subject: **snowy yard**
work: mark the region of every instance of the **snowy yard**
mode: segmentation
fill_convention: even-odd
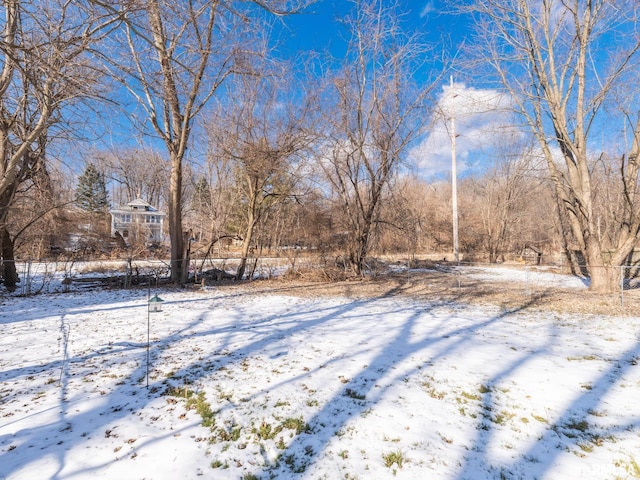
[[[634,317],[580,316],[402,297],[371,298],[295,296],[238,287],[209,287],[198,290],[159,290],[164,311],[150,315],[150,369],[147,389],[147,293],[143,290],[117,290],[4,298],[0,307],[0,479],[70,479],[93,478],[146,479],[206,478],[225,479],[500,479],[595,479],[640,478],[640,318]]]

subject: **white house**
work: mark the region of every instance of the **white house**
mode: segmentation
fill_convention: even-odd
[[[138,198],[128,203],[126,206],[121,206],[110,210],[111,218],[111,235],[116,237],[119,233],[128,244],[141,242],[148,243],[158,243],[164,241],[163,227],[166,214],[160,211],[142,199]]]

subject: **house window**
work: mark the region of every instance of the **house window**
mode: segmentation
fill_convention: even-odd
[[[156,220],[156,216],[152,215],[145,217],[145,222],[148,223],[157,223]]]
[[[129,234],[128,230],[123,230],[122,236],[124,237],[122,238],[126,238],[130,235]]]
[[[131,215],[129,214],[124,214],[122,215],[121,216],[121,221],[124,223],[131,223]]]

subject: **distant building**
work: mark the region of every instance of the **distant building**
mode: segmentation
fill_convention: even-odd
[[[164,241],[163,227],[166,214],[160,211],[142,199],[138,198],[128,203],[126,206],[121,206],[110,210],[111,220],[111,235],[116,237],[121,236],[127,244],[140,243],[159,243]]]

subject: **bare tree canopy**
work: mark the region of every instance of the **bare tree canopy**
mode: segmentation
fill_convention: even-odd
[[[292,2],[276,1],[229,2],[218,0],[200,0],[189,2],[171,2],[160,0],[146,0],[140,4],[140,9],[127,11],[123,32],[114,37],[114,51],[104,53],[103,58],[110,67],[114,76],[129,92],[142,110],[140,121],[142,128],[151,127],[151,131],[161,139],[167,150],[171,163],[168,206],[171,247],[171,277],[174,282],[184,283],[188,275],[190,233],[184,231],[182,206],[183,163],[196,117],[229,75],[247,71],[256,37],[251,42],[243,41],[242,34],[260,24],[259,18],[253,25],[251,13],[255,10],[284,14]],[[112,55],[118,51],[123,55]]]
[[[416,71],[426,70],[428,54],[419,36],[409,34],[400,27],[397,5],[379,1],[370,2],[355,1],[353,15],[346,20],[352,36],[342,67],[330,78],[330,87],[323,102],[328,128],[323,146],[326,150],[326,159],[321,164],[326,178],[340,200],[345,226],[349,233],[348,259],[358,275],[362,273],[366,256],[370,249],[376,226],[380,221],[380,206],[407,148],[416,135],[420,126],[420,119],[425,117],[425,100],[435,83],[417,85],[414,75]]]
[[[638,242],[640,230],[640,211],[637,198],[640,144],[640,124],[637,117],[638,105],[637,78],[640,42],[637,32],[640,20],[638,3],[619,0],[477,0],[460,2],[464,11],[473,15],[478,43],[474,44],[472,53],[508,91],[533,132],[545,157],[558,199],[569,220],[574,244],[587,263],[593,291],[610,291],[616,286],[618,270],[605,267],[622,264]],[[594,186],[594,161],[608,153],[612,155],[615,145],[602,145],[601,138],[619,133],[626,121],[632,133],[631,143],[619,151],[617,188],[625,194],[618,197],[616,212],[617,233],[609,245],[598,235],[597,216],[594,206],[598,193]]]
[[[77,2],[57,1],[44,2],[8,0],[3,2],[0,18],[3,22],[0,45],[0,233],[5,283],[10,290],[15,284],[15,266],[13,262],[13,238],[7,230],[7,217],[18,189],[22,183],[44,172],[46,151],[52,127],[63,123],[65,109],[79,100],[94,96],[101,75],[93,66],[90,53],[97,43],[110,33],[120,18],[111,9],[90,0]]]
[[[236,276],[240,280],[243,276],[257,226],[270,210],[293,195],[300,179],[302,166],[301,155],[311,141],[307,126],[310,107],[309,99],[294,92],[300,92],[285,79],[285,65],[260,68],[262,75],[241,76],[231,85],[225,100],[218,105],[208,128],[212,146],[211,159],[220,164],[231,162],[236,192],[232,195],[238,202],[236,235],[243,240],[240,261]]]

